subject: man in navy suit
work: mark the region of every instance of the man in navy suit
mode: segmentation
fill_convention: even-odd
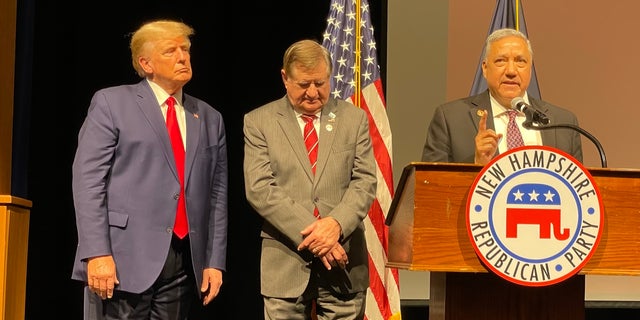
[[[219,294],[226,263],[227,233],[227,192],[228,178],[225,128],[221,114],[208,104],[183,92],[183,87],[192,77],[190,58],[190,38],[195,30],[182,22],[159,20],[144,24],[132,36],[130,44],[133,66],[143,80],[137,84],[116,86],[99,90],[94,94],[86,117],[78,136],[78,144],[73,165],[73,191],[78,237],[78,244],[72,278],[86,283],[85,317],[113,319],[186,319],[192,303],[201,298],[205,306]],[[175,234],[174,225],[178,204],[186,208],[187,234]],[[177,138],[171,141],[166,122],[168,108],[175,109],[178,131]],[[183,161],[176,160],[173,149],[177,144],[183,152]],[[169,108],[168,97],[175,101]],[[175,162],[184,162],[179,168]]]
[[[485,165],[498,154],[508,150],[505,136],[511,102],[515,97],[522,97],[531,107],[544,111],[552,124],[565,124],[578,125],[577,117],[568,110],[528,96],[527,91],[531,78],[533,53],[530,42],[524,34],[514,29],[507,28],[494,31],[487,39],[482,64],[483,75],[487,82],[488,90],[477,95],[449,102],[439,106],[435,111],[428,129],[428,133],[422,157],[422,161],[474,163]],[[515,118],[524,141],[524,145],[544,145],[560,149],[582,162],[582,150],[580,133],[569,129],[556,129],[539,130],[523,128],[522,124],[525,120],[525,113],[519,112]]]

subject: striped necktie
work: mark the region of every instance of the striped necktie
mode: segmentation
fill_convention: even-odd
[[[316,169],[318,149],[318,136],[314,126],[313,122],[316,117],[315,115],[302,114],[301,116],[305,123],[303,132],[305,145],[306,146],[309,159],[311,166],[312,171],[315,175]],[[319,217],[319,213],[317,207],[315,207],[313,215],[317,218]]]
[[[301,116],[305,122],[304,133],[303,131],[304,137],[305,145],[307,149],[308,155],[313,173],[315,174],[316,170],[317,157],[318,151],[318,136],[314,126],[313,122],[316,117],[315,115],[309,115],[303,114]]]

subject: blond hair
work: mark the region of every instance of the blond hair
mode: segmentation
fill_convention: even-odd
[[[285,52],[283,59],[283,68],[287,75],[291,75],[295,64],[304,69],[314,69],[320,62],[324,60],[327,66],[327,74],[331,75],[332,67],[330,54],[326,48],[316,41],[312,40],[301,40],[292,44]]]
[[[155,41],[167,39],[173,39],[181,36],[187,38],[187,40],[195,33],[194,29],[182,22],[169,20],[156,20],[144,24],[137,30],[132,35],[130,43],[130,47],[132,58],[132,64],[137,73],[141,77],[145,77],[146,74],[139,62],[139,58],[147,54],[151,48],[152,49]]]

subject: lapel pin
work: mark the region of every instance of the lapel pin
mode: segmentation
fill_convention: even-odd
[[[328,122],[335,122],[336,115],[332,112],[331,112],[328,114],[329,118]],[[327,128],[330,132],[332,130],[330,130]]]
[[[478,109],[477,111],[477,115],[481,117],[487,112],[484,110]]]
[[[329,130],[329,132],[333,130],[333,126],[331,124],[327,124],[329,125],[325,125],[327,126],[325,127],[328,132]]]

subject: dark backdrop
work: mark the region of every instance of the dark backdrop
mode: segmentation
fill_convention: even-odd
[[[76,145],[76,137],[93,93],[103,87],[140,81],[132,69],[127,35],[146,20],[158,18],[179,18],[195,28],[192,51],[193,79],[185,86],[185,91],[208,102],[223,114],[226,126],[230,168],[229,231],[228,268],[220,296],[198,318],[215,315],[217,319],[259,319],[262,315],[262,302],[259,293],[259,229],[261,221],[245,201],[242,171],[242,117],[245,112],[285,94],[279,74],[282,54],[289,44],[303,38],[321,39],[329,6],[329,0],[301,1],[291,0],[269,1],[110,1],[102,3],[91,1],[71,2],[19,0],[17,39],[15,130],[21,130],[14,135],[13,194],[34,201],[31,212],[27,280],[26,319],[41,319],[59,316],[65,319],[82,319],[82,285],[70,279],[77,239],[71,189],[71,165]],[[369,0],[378,44],[378,57],[382,65],[385,61],[384,32],[386,25],[386,0]]]

